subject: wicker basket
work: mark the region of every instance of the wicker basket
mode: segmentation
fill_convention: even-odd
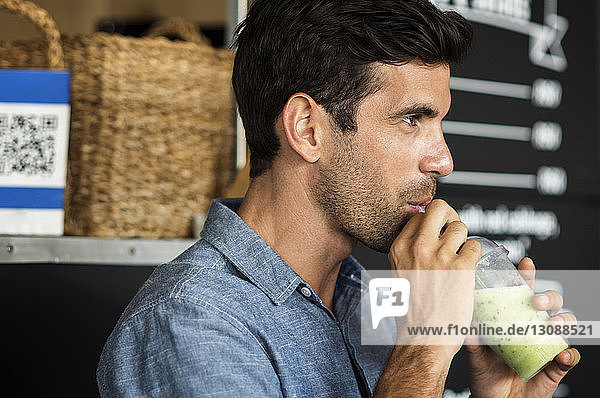
[[[132,38],[101,33],[84,36],[65,36],[62,41],[53,21],[46,12],[30,2],[17,0],[0,0],[0,6],[29,18],[44,34],[45,40],[0,42],[0,68],[34,68],[69,69],[72,75],[71,105],[72,109],[65,209],[65,234],[116,238],[121,237],[178,238],[191,236],[193,214],[207,212],[211,199],[222,194],[233,176],[235,147],[233,98],[231,89],[232,53],[211,47],[192,24],[171,20],[153,29],[154,34],[172,33],[185,38],[189,42],[173,42],[161,37]]]

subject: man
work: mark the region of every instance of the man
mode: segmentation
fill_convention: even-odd
[[[350,255],[358,240],[374,249],[388,253],[392,269],[473,270],[481,252],[477,242],[466,242],[467,230],[455,211],[442,200],[433,200],[436,178],[450,174],[454,165],[439,125],[450,106],[449,65],[465,56],[472,36],[469,24],[455,12],[442,12],[425,0],[256,0],[239,30],[233,82],[251,153],[251,183],[244,200],[213,201],[201,240],[172,262],[159,266],[127,308],[105,346],[98,370],[98,383],[102,396],[339,397],[377,396],[440,397],[451,360],[463,342],[448,346],[364,346],[360,344],[360,266]],[[565,373],[580,360],[577,350],[569,349],[527,384],[485,346],[469,346],[473,397],[550,397]],[[443,303],[432,303],[431,314],[451,312],[466,324],[472,315]],[[559,309],[561,297],[551,291],[535,301],[539,309]],[[530,259],[522,260],[520,269],[534,269]],[[459,291],[447,281],[447,291]]]

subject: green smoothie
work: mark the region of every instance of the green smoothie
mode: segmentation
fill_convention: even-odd
[[[474,321],[479,324],[501,326],[505,332],[513,324],[522,325],[529,324],[546,325],[549,318],[545,311],[538,311],[533,308],[531,302],[533,293],[528,286],[521,286],[479,289],[475,290],[474,301]],[[521,337],[508,335],[488,337],[482,336],[482,340],[494,350],[498,355],[526,381],[536,375],[543,367],[568,346],[564,339],[560,336],[552,335],[534,335],[531,331],[526,335]]]

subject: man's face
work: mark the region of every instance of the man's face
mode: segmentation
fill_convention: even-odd
[[[441,130],[441,121],[450,108],[449,69],[448,65],[428,66],[415,62],[399,66],[377,65],[375,74],[382,84],[382,89],[364,99],[357,110],[357,133],[343,133],[332,128],[331,137],[321,159],[318,180],[313,189],[315,197],[334,227],[355,238],[374,250],[388,253],[392,243],[408,220],[415,214],[423,210],[435,194],[435,178],[447,175],[453,170],[453,162]]]

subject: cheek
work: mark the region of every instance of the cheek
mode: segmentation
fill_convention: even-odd
[[[380,137],[372,147],[373,154],[372,158],[378,165],[380,170],[382,170],[382,176],[388,183],[397,184],[399,180],[409,180],[415,175],[419,173],[419,160],[422,149],[417,140],[413,139],[400,140],[387,137]]]

